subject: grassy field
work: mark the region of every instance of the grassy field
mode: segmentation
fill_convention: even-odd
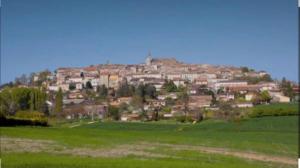
[[[280,117],[269,117],[255,118],[239,122],[229,122],[210,120],[205,121],[198,124],[184,124],[172,122],[130,123],[108,122],[98,122],[89,124],[86,122],[82,122],[67,124],[55,127],[1,127],[2,167],[9,167],[100,167],[192,167],[295,167],[297,166],[289,161],[294,159],[296,164],[298,148],[298,116],[282,116]],[[259,159],[261,155],[267,159]],[[272,161],[267,161],[269,157]]]

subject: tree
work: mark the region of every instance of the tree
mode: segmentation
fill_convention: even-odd
[[[76,85],[74,83],[70,83],[69,86],[69,90],[75,90],[76,89]]]
[[[134,91],[134,87],[130,85],[129,86],[127,82],[124,83],[122,83],[119,87],[116,92],[117,97],[128,97],[133,95]]]
[[[291,99],[294,98],[295,94],[296,95],[294,91],[293,90],[291,82],[286,80],[286,78],[284,77],[281,82],[281,86],[280,84],[281,90],[282,90],[284,95],[290,97]]]
[[[266,74],[262,76],[261,79],[263,81],[268,82],[272,82],[273,80],[269,74]]]
[[[157,121],[159,120],[159,113],[157,113],[161,110],[160,109],[159,107],[154,107],[152,115],[152,120]]]
[[[109,117],[115,120],[119,120],[121,116],[120,113],[119,108],[118,107],[109,105],[108,108],[108,113]]]
[[[168,92],[176,92],[177,91],[177,87],[172,80],[165,80],[165,82],[162,87]]]
[[[244,73],[245,73],[249,72],[249,68],[247,67],[241,67],[241,71]]]
[[[36,74],[34,72],[30,74],[29,79],[29,83],[32,87],[34,84],[34,77]]]
[[[86,89],[93,89],[93,87],[90,81],[87,81],[86,84]]]
[[[59,90],[56,94],[55,99],[55,107],[54,111],[57,116],[59,114],[62,113],[63,109],[63,95],[62,90],[60,87]]]
[[[263,102],[267,102],[268,104],[271,100],[271,97],[268,92],[269,91],[262,91],[260,94],[261,100]]]
[[[180,93],[178,96],[178,99],[181,104],[183,104],[184,108],[184,111],[185,119],[187,119],[187,114],[189,110],[188,106],[189,102],[189,96],[186,92],[182,92],[184,93]]]
[[[205,93],[205,95],[211,95],[212,97],[211,105],[212,104],[213,105],[217,105],[218,103],[215,93],[211,90],[207,90]]]
[[[34,98],[35,98],[33,91],[32,93],[31,91],[30,98],[30,111],[34,111],[35,107],[35,102],[34,104],[35,100]]]
[[[147,84],[145,87],[145,95],[146,95],[153,99],[156,98],[157,94],[156,92],[156,88],[152,85]]]
[[[15,78],[15,84],[18,85],[26,85],[30,82],[29,81],[27,77],[26,74],[23,74],[19,77]]]
[[[139,84],[135,91],[135,95],[136,95],[142,98],[144,102],[145,94],[145,88],[144,84],[140,83],[142,84]]]
[[[108,90],[105,85],[102,85],[98,87],[97,90],[98,93],[100,98],[106,98],[108,94]]]
[[[42,107],[45,102],[46,102],[47,96],[46,92],[40,89],[32,88],[19,88],[17,87],[9,88],[10,87],[3,89],[0,94],[1,106],[1,113],[8,115],[6,114],[14,115],[17,111],[22,110],[26,110],[30,109],[30,111],[37,111],[44,112]]]
[[[187,91],[187,87],[184,86],[180,84],[177,89],[178,92],[186,92]]]

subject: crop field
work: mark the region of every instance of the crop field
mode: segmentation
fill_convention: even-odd
[[[7,168],[25,167],[31,168],[88,167],[105,167],[103,168],[126,167],[130,168],[137,167],[165,167],[169,168],[196,167],[210,168],[235,167],[269,167],[296,167],[298,151],[298,116],[280,116],[276,117],[269,117],[253,118],[237,122],[230,122],[211,120],[204,121],[197,124],[185,124],[172,121],[121,123],[123,122],[80,122],[65,124],[53,127],[1,127],[1,149],[2,167]]]

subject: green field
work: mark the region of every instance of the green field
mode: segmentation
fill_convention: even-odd
[[[201,167],[285,167],[296,167],[296,162],[298,150],[298,116],[282,116],[280,117],[267,117],[255,118],[238,122],[230,122],[210,120],[205,121],[198,124],[186,124],[171,122],[127,123],[113,122],[98,122],[90,124],[86,122],[80,122],[62,125],[55,127],[1,127],[2,167],[56,167],[105,167],[109,168],[114,167]],[[263,155],[268,159],[261,159]]]

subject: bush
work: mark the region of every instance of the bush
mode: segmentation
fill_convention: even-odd
[[[119,120],[121,116],[120,112],[118,107],[114,106],[110,106],[109,105],[108,110],[109,117],[115,120]]]
[[[181,115],[183,116],[178,116],[176,117],[176,121],[183,123],[186,122],[194,122],[194,120],[191,116],[187,116]]]
[[[185,116],[177,116],[176,119],[176,121],[184,123],[185,121]]]

